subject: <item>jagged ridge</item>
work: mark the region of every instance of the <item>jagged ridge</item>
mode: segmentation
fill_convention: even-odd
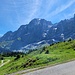
[[[52,24],[51,21],[47,21],[44,19],[40,19],[36,18],[38,19],[33,19],[29,24],[20,26],[20,28],[16,31],[14,32],[10,31],[5,34],[4,35],[4,36],[0,38],[0,46],[7,49],[15,50],[19,50],[23,49],[23,46],[26,50],[26,45],[31,44],[32,46],[32,43],[34,47],[35,43],[45,40],[45,43],[51,44],[51,43],[65,40],[69,38],[75,39],[75,16],[74,14],[74,18],[68,19],[63,20],[56,24]],[[2,43],[5,41],[5,42],[9,42],[8,43],[3,45]]]

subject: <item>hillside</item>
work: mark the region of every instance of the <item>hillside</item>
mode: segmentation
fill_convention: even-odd
[[[19,51],[20,50],[24,52],[25,50],[34,49],[44,44],[50,44],[55,42],[67,40],[69,38],[75,39],[75,14],[74,17],[70,19],[61,20],[61,21],[55,24],[52,24],[51,21],[46,21],[48,20],[36,18],[30,21],[29,24],[24,25],[20,26],[18,30],[14,31],[15,32],[10,31],[5,34],[0,39],[0,47],[14,51],[15,49],[15,51]],[[42,43],[39,43],[40,42]]]
[[[16,58],[18,57],[12,57],[8,58],[10,57],[6,57],[4,58],[9,60],[10,58],[10,62],[1,67],[0,68],[0,73],[1,75],[10,73],[22,70],[25,70],[31,68],[39,67],[48,66],[60,63],[66,62],[71,60],[75,60],[75,40],[67,40],[69,41],[60,42],[53,44],[52,44],[49,46],[44,47],[39,50],[30,51],[29,53],[22,55],[20,53],[20,57]]]

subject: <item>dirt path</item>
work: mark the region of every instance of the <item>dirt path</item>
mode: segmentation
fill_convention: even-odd
[[[2,59],[2,64],[0,66],[1,67],[8,63],[10,60],[9,60],[6,62],[4,64]]]
[[[71,61],[73,62],[70,62],[58,65],[51,67],[49,67],[35,71],[24,74],[19,74],[22,75],[75,75],[75,61]]]

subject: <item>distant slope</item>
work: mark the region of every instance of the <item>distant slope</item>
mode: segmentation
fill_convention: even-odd
[[[73,41],[69,40],[65,42],[64,40],[64,42],[60,42],[59,44],[59,42],[55,44],[52,44],[49,46],[44,47],[39,50],[29,51],[30,52],[22,56],[21,54],[20,57],[21,58],[16,59],[15,57],[13,60],[11,56],[11,60],[12,59],[9,63],[4,66],[0,68],[0,73],[1,75],[14,72],[25,69],[37,67],[41,67],[45,66],[52,65],[65,62],[73,60],[75,60],[75,40],[71,40]]]

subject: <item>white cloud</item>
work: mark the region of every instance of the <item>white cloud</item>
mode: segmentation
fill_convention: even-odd
[[[16,21],[19,25],[28,23],[31,19],[35,18],[35,16],[39,8],[41,0],[25,0],[27,1],[24,0],[20,2],[19,1],[17,2],[14,0],[13,1],[13,3],[15,10],[14,9],[17,19]],[[21,9],[18,10],[18,8],[21,8]],[[18,6],[19,6],[20,7],[18,7]]]
[[[45,0],[47,1],[45,7],[46,12],[45,10],[44,15],[45,16],[46,16],[50,13],[49,12],[52,8],[58,1],[56,0]]]
[[[30,21],[33,17],[35,17],[36,14],[39,8],[41,0],[35,0],[32,6],[31,12],[30,12],[29,17]]]
[[[69,7],[73,4],[74,4],[75,0],[72,0],[66,4],[62,5],[52,12],[50,13],[51,14],[47,16],[47,17],[56,15],[63,11]]]

